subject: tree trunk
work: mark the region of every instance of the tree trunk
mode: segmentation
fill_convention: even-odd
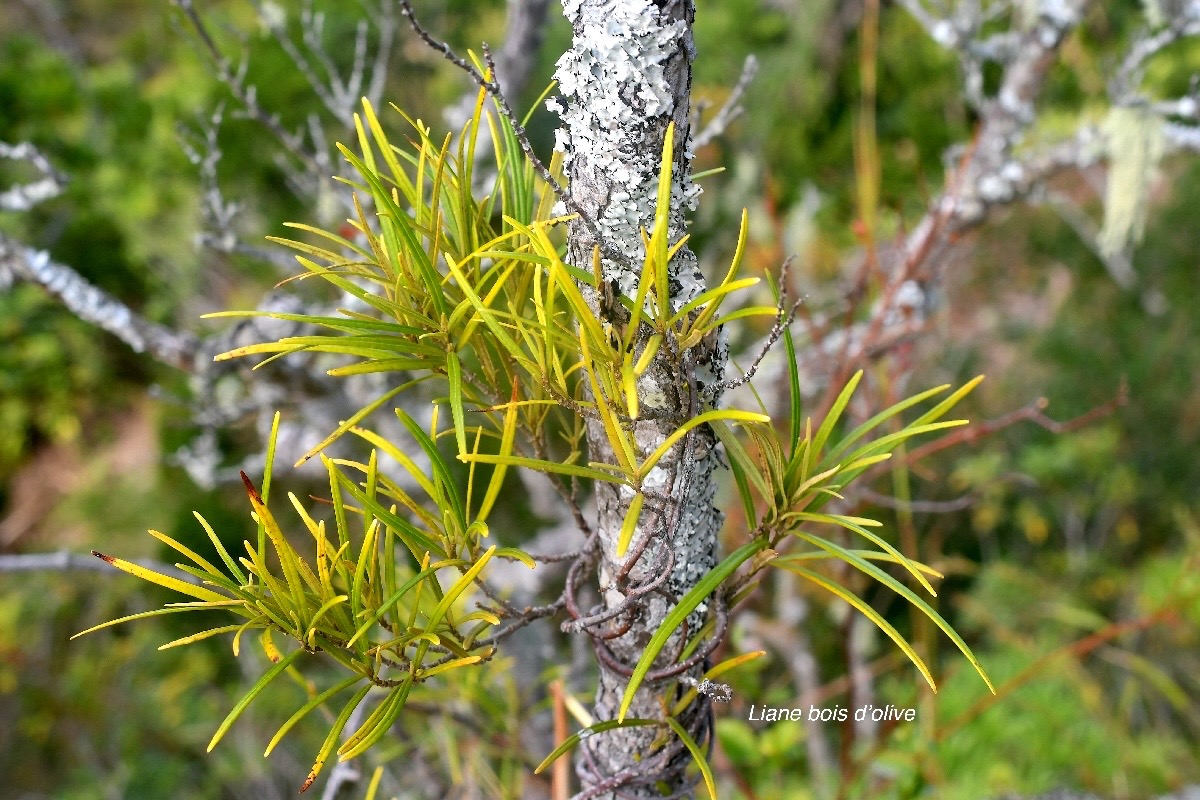
[[[595,246],[602,246],[604,291],[589,299],[598,317],[622,330],[626,314],[605,295],[634,296],[644,253],[641,231],[652,229],[658,176],[668,123],[674,121],[674,181],[670,219],[672,244],[684,234],[686,212],[694,208],[699,189],[690,182],[689,101],[691,81],[693,0],[563,0],[564,10],[574,30],[573,47],[559,61],[557,75],[566,105],[558,143],[565,152],[572,199],[594,220],[601,242],[588,222],[576,219],[569,228],[569,255],[573,264],[591,272]],[[685,437],[646,479],[646,504],[627,556],[616,556],[616,544],[633,492],[600,481],[596,486],[600,550],[597,575],[603,610],[627,609],[625,613],[591,627],[601,671],[594,712],[598,721],[616,718],[630,671],[673,603],[713,567],[722,513],[713,505],[717,456],[713,432],[704,426]],[[719,334],[682,355],[665,346],[637,384],[643,419],[633,424],[638,455],[643,458],[684,422],[718,399],[704,391],[723,375],[727,350]],[[668,786],[668,794],[688,794],[683,771],[690,760],[678,742],[653,749],[662,729],[643,727],[614,730],[583,742],[576,767],[587,797],[609,797],[618,783],[625,797],[663,797],[653,782]],[[705,290],[695,255],[684,247],[671,263],[670,298],[675,309]],[[678,677],[642,683],[627,717],[662,718],[664,703],[673,704]],[[708,698],[701,698],[680,718],[699,742],[712,733]],[[589,459],[617,463],[602,424],[593,420],[588,425]],[[693,634],[708,614],[703,605],[687,623]],[[678,653],[678,641],[663,648],[664,660]],[[694,677],[703,671],[703,661],[684,674]],[[646,337],[644,330],[635,348],[640,351]]]

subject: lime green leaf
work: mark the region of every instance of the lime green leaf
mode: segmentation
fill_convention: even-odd
[[[159,651],[193,643],[210,637],[229,632],[235,632],[244,626],[240,624],[223,626],[207,630],[171,641],[158,647]]]
[[[468,588],[497,550],[497,546],[493,545],[479,557],[478,561],[467,570],[444,596],[430,615],[428,621],[428,628],[432,629],[440,622],[442,618],[449,610],[454,600]]]
[[[644,495],[638,491],[634,496],[624,518],[622,527],[616,547],[616,557],[624,557],[635,531],[641,512],[644,500]]]
[[[623,720],[638,688],[666,643],[693,610],[744,562],[767,547],[767,540],[759,538],[748,543],[729,555],[693,587],[668,614],[647,645],[626,687],[619,712],[618,718]]]
[[[244,585],[246,582],[246,576],[238,566],[210,525],[198,512],[193,512],[193,514],[203,527],[223,561],[228,568],[231,574],[236,577],[239,583]]]
[[[467,452],[466,439],[465,413],[464,408],[462,366],[457,353],[450,351],[446,355],[446,362],[447,378],[449,386],[449,400],[458,450],[459,455]]]
[[[866,602],[834,581],[800,566],[793,562],[782,562],[778,566],[800,576],[831,592],[861,612],[894,641],[924,676],[933,691],[937,691],[936,684],[928,667],[913,648],[895,628]]]
[[[540,774],[555,761],[578,745],[580,741],[595,734],[614,729],[619,728],[654,725],[662,725],[661,721],[649,719],[630,718],[626,720],[607,720],[596,723],[569,736],[544,759],[534,770],[534,774]]]
[[[214,565],[174,539],[158,531],[152,529],[147,532],[152,536],[185,556],[201,567],[206,572],[214,576],[220,576],[221,572]]]
[[[644,479],[662,457],[666,455],[673,446],[692,429],[715,420],[726,420],[755,423],[770,423],[770,417],[763,414],[737,410],[712,410],[701,414],[687,421],[667,438],[641,465],[637,471],[638,479]]]
[[[717,800],[717,796],[714,778],[704,753],[687,731],[674,717],[668,717],[666,721],[688,749],[700,770],[711,800]]]
[[[224,602],[232,599],[227,596],[182,580],[162,574],[130,562],[114,557],[103,554],[93,550],[91,554],[119,569],[149,582],[198,599],[206,601]]]
[[[405,675],[401,684],[392,689],[358,730],[345,741],[338,749],[339,760],[344,762],[356,757],[370,748],[389,731],[403,709],[412,688],[412,673]]]
[[[69,638],[72,640],[102,629],[126,622],[149,617],[182,612],[205,610],[209,607],[206,603],[198,606],[178,607],[171,607],[153,610],[129,615],[102,623],[77,633]]]
[[[407,389],[427,379],[427,377],[422,377],[402,384],[387,392],[355,413],[348,419],[344,421],[322,441],[313,447],[300,458],[294,466],[299,467],[314,456],[322,451],[372,413],[396,396]]]
[[[807,475],[816,455],[820,453],[849,402],[863,375],[861,368],[848,382],[839,394],[819,428],[811,444],[806,450],[804,474]]]
[[[818,537],[802,536],[808,541],[828,551],[837,553],[840,558],[891,589],[914,605],[946,634],[972,665],[991,691],[995,694],[995,689],[979,661],[970,648],[948,622],[913,591],[873,564],[852,554],[844,549],[823,540],[817,541]]]
[[[335,720],[320,749],[308,776],[299,791],[303,793],[313,784],[333,750],[352,713],[366,696],[372,687],[371,683],[367,683],[355,694],[343,708]]]
[[[304,717],[310,712],[324,703],[340,692],[349,688],[362,679],[362,676],[354,675],[336,684],[312,698],[293,714],[279,729],[269,743],[264,753],[264,757],[268,756],[291,729]]]
[[[303,650],[296,650],[282,658],[270,668],[238,702],[220,725],[206,748],[210,753],[236,720],[260,693],[304,652]]]
[[[619,475],[595,468],[510,455],[506,457],[497,455],[483,454],[468,454],[459,457],[459,461],[498,464],[527,468],[539,471],[564,474],[616,483],[621,483],[625,482]]]

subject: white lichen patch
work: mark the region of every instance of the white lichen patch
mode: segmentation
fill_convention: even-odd
[[[561,115],[563,125],[556,134],[556,148],[564,153],[564,162],[573,180],[594,187],[598,196],[590,197],[603,238],[633,265],[639,265],[644,257],[641,232],[652,229],[661,153],[630,145],[660,140],[667,120],[675,115],[677,102],[667,75],[668,62],[684,49],[690,59],[690,37],[684,21],[667,19],[652,0],[565,0],[564,11],[575,31],[573,47],[559,59],[555,75],[564,101],[550,100],[547,107]],[[672,239],[683,234],[683,211],[695,209],[700,189],[689,180],[686,169],[676,169],[672,197]],[[680,305],[704,289],[695,266],[681,265],[672,296]],[[635,296],[638,273],[628,265],[606,263],[606,270],[622,294]]]
[[[661,491],[667,485],[668,481],[672,476],[660,466],[656,466],[647,473],[642,485],[645,489]]]

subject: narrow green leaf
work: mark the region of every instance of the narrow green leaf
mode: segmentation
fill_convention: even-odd
[[[176,578],[164,575],[131,562],[92,551],[93,555],[121,570],[147,581],[183,594],[202,600],[222,603],[231,599],[230,597]]]
[[[937,686],[929,669],[916,651],[899,632],[865,601],[832,580],[792,562],[784,562],[777,566],[796,574],[831,592],[861,612],[894,641],[922,674],[931,688],[936,694]]]
[[[866,521],[860,518],[834,514],[816,514],[805,512],[794,514],[798,519],[821,523],[833,524],[859,534],[884,550],[899,564],[903,566],[932,596],[936,597],[937,593],[923,576],[915,563],[880,536],[873,533],[862,523]],[[822,539],[840,552],[848,552],[839,546]],[[808,535],[794,530],[793,534],[807,539]]]
[[[816,542],[817,537],[804,537],[823,549],[840,550],[838,556],[853,566],[891,589],[914,605],[946,634],[972,665],[991,691],[995,694],[995,688],[974,653],[949,623],[935,610],[913,591],[873,564],[827,542],[822,545]]]
[[[339,761],[345,762],[360,755],[374,745],[389,731],[403,709],[412,688],[412,678],[411,673],[405,676],[401,684],[394,687],[358,730],[338,748]]]
[[[770,417],[763,414],[738,410],[712,410],[691,418],[669,436],[664,441],[638,468],[637,472],[639,479],[644,479],[662,457],[666,455],[674,445],[692,429],[715,420],[724,420],[755,423],[770,423]]]
[[[783,332],[785,348],[788,364],[789,388],[789,459],[795,459],[803,425],[802,417],[803,411],[803,398],[801,392],[797,356],[793,336],[789,328],[785,328]]]
[[[447,592],[429,616],[427,628],[432,631],[448,612],[454,600],[466,590],[480,573],[497,550],[497,546],[493,545],[479,557],[478,561],[469,568]]]
[[[207,630],[171,641],[158,647],[159,651],[190,644],[199,641],[224,633],[238,631],[243,625],[239,624],[223,626]]]
[[[670,214],[672,183],[674,121],[668,124],[664,139],[663,150],[657,194],[653,236],[658,246],[658,251],[655,255],[655,286],[657,303],[662,312],[669,315],[670,301],[668,266],[668,260],[666,253]]]
[[[429,437],[415,420],[402,409],[397,408],[396,414],[429,458],[432,467],[447,493],[452,508],[455,513],[460,524],[464,530],[467,526],[466,514],[463,501],[447,465],[433,440]]]
[[[364,419],[402,392],[411,387],[427,379],[427,377],[422,377],[402,384],[388,391],[341,423],[338,427],[323,440],[308,451],[295,463],[294,467],[299,467],[314,456],[323,451],[331,444]]]
[[[422,671],[417,676],[419,680],[424,680],[446,671],[479,663],[483,657],[479,655],[474,655],[451,660]]]
[[[510,457],[513,452],[517,422],[518,408],[517,404],[519,395],[517,383],[514,381],[511,400],[506,412],[500,446],[497,456],[502,459]],[[475,519],[482,521],[486,519],[499,495],[507,472],[508,465],[504,463],[497,463],[494,468],[483,500]]]
[[[795,563],[817,560],[826,560],[839,558],[835,553],[813,551],[802,553],[793,553],[778,557],[772,562]],[[902,562],[891,554],[886,552],[847,548],[848,551],[863,559],[888,562],[898,564]],[[945,575],[928,565],[914,560],[909,561],[922,572],[930,576],[942,579]]]
[[[571,464],[548,461],[511,455],[506,457],[487,454],[470,454],[459,457],[459,461],[498,464],[527,468],[539,471],[564,474],[616,483],[625,483],[624,479],[617,474],[598,469]]]
[[[210,753],[236,720],[250,704],[268,685],[294,662],[305,651],[298,649],[282,658],[270,668],[238,702],[220,725],[206,748]]]
[[[826,462],[834,462],[853,444],[883,423],[907,409],[945,391],[951,385],[945,384],[921,392],[897,403],[880,412],[857,427],[834,446],[826,457]]]
[[[847,383],[836,399],[819,428],[806,452],[804,475],[809,474],[814,459],[820,453],[849,402],[864,374],[861,368]]]
[[[192,513],[200,523],[206,532],[220,556],[232,575],[237,578],[239,584],[246,584],[246,576],[238,566],[210,525],[197,511]]]
[[[189,548],[167,535],[152,529],[147,532],[155,538],[190,559],[207,573],[213,576],[221,577],[222,573],[213,564],[202,557]]]
[[[339,472],[338,477],[341,484],[352,497],[363,505],[365,509],[395,531],[418,560],[426,551],[438,556],[445,555],[443,549],[435,540],[406,520],[394,514],[370,497],[346,476]]]
[[[411,590],[425,580],[433,576],[438,570],[448,566],[454,566],[466,563],[458,560],[452,561],[440,561],[424,569],[403,584],[383,603],[375,610],[371,618],[360,626],[351,639],[347,642],[346,647],[350,647],[364,635]]]
[[[139,619],[162,615],[192,611],[206,610],[207,606],[190,607],[168,607],[129,615],[102,623],[77,633],[69,638],[73,640],[98,630]]]
[[[458,450],[459,455],[467,453],[463,387],[462,366],[457,353],[449,350],[446,354],[446,366],[449,389],[449,400]]]
[[[350,717],[353,712],[366,696],[372,687],[371,683],[367,683],[355,694],[343,708],[335,720],[320,749],[308,776],[299,791],[303,793],[313,784],[337,744],[338,740]]]
[[[627,685],[617,718],[624,719],[638,688],[666,643],[693,610],[743,563],[765,548],[767,544],[765,539],[759,538],[748,543],[728,556],[694,586],[667,615],[647,645]]]
[[[666,721],[688,749],[700,770],[711,800],[717,800],[716,786],[712,772],[704,753],[687,731],[675,718],[668,716]]]
[[[360,675],[354,675],[334,685],[312,698],[293,714],[279,729],[269,743],[264,753],[264,758],[269,756],[283,738],[300,720],[313,710],[323,704],[337,694],[349,688],[362,679]]]
[[[616,549],[617,558],[624,557],[636,529],[644,501],[644,495],[638,491],[634,496],[624,518]]]
[[[650,719],[630,718],[625,720],[607,720],[596,723],[569,736],[552,751],[534,770],[534,774],[540,774],[555,761],[578,745],[582,740],[598,733],[618,728],[657,725],[662,725],[662,721]]]

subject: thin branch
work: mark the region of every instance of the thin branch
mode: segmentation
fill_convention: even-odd
[[[955,513],[969,508],[979,501],[979,496],[974,492],[965,494],[955,499],[942,501],[928,500],[901,500],[889,495],[879,493],[864,487],[854,490],[857,496],[870,503],[882,507],[916,513],[933,514]]]
[[[76,316],[117,336],[136,352],[149,354],[161,362],[188,372],[195,370],[198,342],[193,336],[150,321],[131,310],[128,306],[90,283],[70,267],[52,261],[47,252],[26,246],[0,233],[0,284],[15,279],[39,285]]]
[[[226,199],[218,178],[218,167],[223,156],[218,139],[225,112],[224,103],[219,103],[210,115],[203,116],[194,131],[181,125],[179,129],[179,143],[186,157],[198,170],[200,182],[200,211],[205,230],[197,235],[197,243],[217,253],[243,255],[270,264],[283,271],[290,273],[294,265],[292,258],[281,248],[267,248],[247,243],[240,235],[235,225],[242,210],[241,203]]]
[[[974,442],[1021,422],[1031,422],[1055,435],[1061,435],[1072,432],[1113,414],[1119,408],[1128,403],[1128,384],[1123,378],[1117,394],[1109,401],[1067,421],[1056,421],[1044,413],[1050,402],[1045,398],[1039,398],[1026,406],[1003,415],[995,419],[968,426],[912,450],[906,455],[906,463],[914,463],[925,457],[962,443]]]
[[[40,173],[40,177],[28,183],[15,185],[0,193],[0,211],[27,211],[40,203],[58,196],[66,183],[66,178],[54,168],[48,158],[29,142],[23,142],[13,145],[0,141],[0,159],[6,159],[27,162]]]
[[[729,96],[718,111],[692,139],[693,148],[698,149],[708,144],[716,138],[722,135],[733,122],[745,112],[741,102],[745,93],[758,71],[758,62],[754,54],[749,54],[745,59],[740,77]]]
[[[76,553],[64,549],[51,553],[15,554],[0,555],[0,573],[13,572],[31,572],[54,571],[71,572],[76,571],[99,572],[111,575],[117,574],[109,564],[91,555]],[[147,569],[198,585],[200,581],[194,576],[166,563],[145,559],[141,559],[131,562]]]
[[[794,320],[804,299],[798,299],[789,307],[787,303],[787,273],[791,258],[784,262],[780,279],[781,293],[778,314],[772,328],[761,344],[757,355],[749,367],[740,377],[717,382],[701,390],[715,398],[725,391],[735,389],[751,381],[763,360]]]
[[[268,113],[258,102],[257,86],[246,83],[245,77],[246,67],[244,63],[235,70],[230,60],[219,48],[207,25],[196,9],[192,0],[173,0],[183,13],[193,28],[205,53],[214,67],[218,78],[230,91],[242,107],[241,113],[262,125],[280,142],[289,153],[310,170],[320,171],[321,166],[312,153],[303,147],[303,137],[284,128],[278,114]]]

